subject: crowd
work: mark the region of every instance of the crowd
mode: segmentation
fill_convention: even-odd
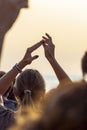
[[[27,48],[25,53],[22,59],[11,68],[7,73],[3,71],[0,71],[0,126],[0,130],[87,130],[87,96],[87,83],[85,78],[87,73],[87,52],[85,52],[85,54],[82,59],[82,71],[83,75],[82,80],[77,82],[73,82],[65,72],[56,59],[55,54],[55,46],[53,43],[52,38],[47,32],[44,37],[43,35],[41,40],[32,46]],[[0,59],[1,57],[3,44],[5,36],[16,20],[22,8],[27,8],[28,6],[28,0],[14,0],[16,1],[10,0],[1,0],[0,3]],[[37,55],[32,56],[32,53],[41,46],[43,46],[45,59],[46,58],[54,71],[55,74],[59,82],[57,87],[53,89],[46,93],[46,89],[45,82],[43,77],[39,71],[35,69],[24,69],[25,66],[32,64],[32,62],[38,58],[40,57]]]

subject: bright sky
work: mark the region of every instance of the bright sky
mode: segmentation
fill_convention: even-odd
[[[81,76],[81,69],[80,65],[81,61],[81,58],[86,50],[87,50],[87,22],[87,0],[30,0],[30,8],[28,9],[23,9],[20,14],[19,17],[13,27],[9,32],[6,37],[4,42],[4,46],[2,60],[1,69],[7,71],[17,62],[22,58],[25,51],[27,47],[31,46],[35,43],[39,41],[46,32],[50,34],[56,47],[56,58],[59,63],[67,73],[70,76],[74,75],[77,76]],[[43,49],[42,47],[36,51],[35,54],[39,54],[39,59],[35,61],[29,66],[26,67],[29,68],[35,68],[39,70],[43,75],[54,75],[54,73],[51,67],[48,62],[45,58],[44,55]]]

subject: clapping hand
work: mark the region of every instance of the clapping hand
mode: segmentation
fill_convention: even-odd
[[[52,60],[50,59],[55,57],[54,56],[55,47],[52,41],[52,39],[50,35],[46,33],[46,34],[47,35],[42,37],[44,41],[43,44],[45,55],[45,56],[48,60]]]
[[[31,47],[27,48],[26,52],[23,59],[24,60],[26,64],[29,64],[34,60],[36,59],[40,56],[36,55],[32,56],[32,52],[36,50],[38,48],[43,44],[43,40],[41,40],[41,41],[37,43]]]

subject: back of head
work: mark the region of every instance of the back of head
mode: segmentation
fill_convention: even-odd
[[[34,101],[32,102],[36,102],[39,101],[42,96],[44,95],[45,91],[45,84],[43,78],[40,73],[36,70],[30,69],[28,69],[24,71],[17,77],[15,84],[15,88],[17,92],[17,96],[21,103],[25,100],[24,99],[26,99],[25,101],[25,103],[27,99],[25,98],[28,97],[28,100],[30,100],[29,97]]]
[[[42,120],[45,127],[45,129],[50,130],[81,130],[86,130],[87,128],[87,83],[83,82],[81,83],[73,83],[69,85],[65,86],[65,90],[64,88],[58,91],[58,89],[49,97],[48,98],[44,109],[44,113],[42,117]]]
[[[0,78],[7,72],[2,71],[0,71]]]
[[[82,69],[83,77],[84,77],[86,73],[87,75],[87,53],[86,51],[82,59],[81,66],[82,64]]]

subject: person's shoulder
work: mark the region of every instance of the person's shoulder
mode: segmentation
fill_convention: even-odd
[[[0,104],[0,117],[5,115],[7,113],[8,114],[12,114],[13,115],[15,113],[4,106],[1,106]]]
[[[15,122],[14,113],[14,112],[10,110],[5,107],[0,105],[0,130],[5,130]]]

